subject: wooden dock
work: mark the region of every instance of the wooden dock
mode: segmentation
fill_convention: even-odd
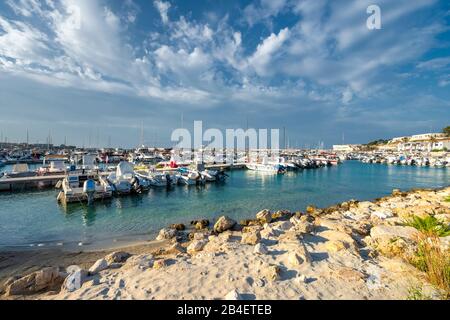
[[[55,187],[58,182],[64,179],[67,175],[48,175],[46,176],[38,176],[28,177],[0,179],[0,191],[10,191],[8,192],[17,191],[51,188]],[[219,170],[225,170],[244,169],[246,164],[238,163],[240,164],[213,164],[204,166],[208,169]],[[164,168],[166,169],[156,169],[160,172],[169,171],[177,171],[177,169]],[[110,172],[102,172],[101,175],[106,176],[110,174]]]
[[[65,175],[50,175],[48,176],[38,176],[28,177],[14,178],[0,179],[0,191],[19,191],[33,189],[38,189],[54,187],[57,183],[65,178]]]

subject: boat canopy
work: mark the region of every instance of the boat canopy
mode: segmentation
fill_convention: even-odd
[[[116,174],[117,177],[119,177],[132,174],[134,173],[134,168],[132,164],[128,162],[123,161],[122,163],[121,161],[117,167]]]

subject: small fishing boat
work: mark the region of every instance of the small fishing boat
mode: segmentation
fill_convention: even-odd
[[[93,201],[111,198],[113,192],[112,188],[105,178],[99,175],[91,175],[69,174],[62,182],[62,189],[57,198],[58,202],[66,204],[68,203],[87,202],[91,204]]]
[[[140,193],[144,191],[149,189],[150,185],[150,181],[143,177],[137,176],[134,172],[134,168],[132,164],[128,162],[120,162],[117,167],[116,172],[111,173],[108,177],[107,180],[112,187],[114,192],[120,195],[124,195],[129,194],[132,192]]]
[[[264,158],[262,162],[262,163],[255,162],[247,163],[246,165],[247,169],[260,172],[278,174],[284,173],[286,170],[284,166],[278,163],[276,164],[270,164],[267,158]]]
[[[178,171],[180,173],[178,177],[178,183],[182,185],[203,185],[207,182],[206,181],[205,177],[201,175],[198,171],[191,170],[187,168],[179,168]]]

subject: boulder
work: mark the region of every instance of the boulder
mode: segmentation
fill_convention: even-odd
[[[201,219],[203,220],[199,220],[191,221],[191,225],[193,225],[195,229],[200,230],[206,229],[210,224],[209,220],[205,219]]]
[[[186,229],[185,225],[180,223],[181,224],[174,224],[170,225],[170,228],[178,231],[184,231]]]
[[[177,233],[177,231],[173,229],[169,228],[164,228],[162,229],[161,229],[156,239],[157,241],[168,240],[169,240],[176,237]]]
[[[94,263],[89,270],[90,275],[91,274],[95,274],[107,269],[109,265],[109,264],[105,258],[101,258]]]
[[[268,254],[268,250],[266,246],[263,244],[261,243],[259,243],[255,245],[253,252],[254,254],[263,255]]]
[[[119,252],[114,252],[106,256],[105,259],[109,265],[115,263],[122,263],[126,261],[131,255],[130,254],[126,252],[118,251]]]
[[[416,241],[417,237],[418,237],[419,233],[415,228],[407,226],[395,226],[379,225],[372,228],[370,232],[371,238],[375,240],[381,240],[385,239],[388,240],[394,238],[400,238],[411,241]]]
[[[62,290],[68,292],[73,292],[80,289],[81,288],[88,277],[88,273],[87,271],[82,269],[78,266],[71,266],[66,269],[69,274],[64,281],[63,285],[62,286]]]
[[[314,229],[314,224],[310,222],[307,220],[308,218],[307,216],[303,216],[300,218],[299,218],[295,216],[290,219],[290,221],[295,229],[296,229],[296,231],[303,233],[311,233]]]
[[[199,252],[203,250],[207,243],[207,241],[205,240],[195,240],[191,242],[191,243],[187,248],[187,252],[190,254],[195,254],[193,253]]]
[[[275,265],[268,265],[264,267],[262,271],[263,275],[267,280],[271,281],[275,281],[279,279],[280,277],[281,272],[281,268],[279,266]]]
[[[261,238],[261,233],[258,231],[252,231],[254,232],[250,232],[242,233],[242,238],[241,243],[251,245],[255,245],[260,242]]]
[[[230,291],[225,297],[225,300],[242,300],[242,298],[240,294],[235,290]]]
[[[167,260],[165,259],[158,259],[160,260],[155,260],[153,266],[154,269],[161,269],[167,266]]]
[[[273,222],[272,221],[272,216],[270,210],[266,209],[264,209],[256,214],[256,219],[262,223],[262,224],[267,223]]]
[[[292,222],[288,221],[284,221],[277,223],[274,227],[279,230],[283,231],[287,231],[293,227],[294,226]]]
[[[239,222],[240,225],[245,227],[250,226],[258,226],[262,225],[260,223],[257,219],[244,219]]]
[[[286,221],[290,219],[293,215],[290,211],[285,210],[281,210],[272,214],[272,216],[271,216],[273,221]]]
[[[178,243],[175,243],[168,249],[166,251],[167,254],[176,254],[174,255],[182,254],[186,252],[186,249]]]
[[[349,244],[345,242],[338,240],[330,240],[325,243],[325,247],[328,252],[337,252],[349,248]]]
[[[327,230],[319,233],[318,235],[329,240],[334,240],[341,241],[350,245],[355,245],[355,241],[354,240],[350,235],[346,233],[341,231],[331,230]]]
[[[295,230],[291,230],[281,234],[278,238],[278,242],[281,243],[293,244],[298,245],[300,242],[302,238]]]
[[[154,261],[154,256],[151,254],[141,254],[143,255],[138,255],[130,257],[126,262],[126,266],[137,267],[141,269],[144,269],[153,267]]]
[[[386,219],[393,217],[394,215],[390,210],[386,210],[386,209],[384,210],[374,211],[371,213],[371,217],[375,217],[383,220]]]
[[[55,267],[49,267],[43,269],[39,271],[34,272],[24,277],[18,279],[14,281],[6,287],[6,296],[23,295],[29,295],[39,293],[48,290],[59,290],[61,286],[65,279],[65,275],[59,271],[59,268]]]
[[[204,240],[209,236],[205,233],[201,232],[195,232],[197,233],[193,233],[192,240]]]
[[[236,221],[226,216],[221,216],[223,217],[220,217],[214,226],[214,231],[218,233],[221,233],[225,231],[229,230],[235,226],[236,225]]]

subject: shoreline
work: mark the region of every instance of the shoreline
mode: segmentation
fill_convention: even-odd
[[[150,270],[156,272],[192,260],[209,261],[220,258],[217,252],[229,255],[245,252],[244,256],[253,263],[253,247],[249,248],[248,244],[257,246],[261,243],[266,247],[281,246],[288,260],[281,263],[281,269],[289,268],[293,260],[297,260],[297,267],[311,266],[312,262],[305,263],[299,260],[323,261],[322,250],[330,257],[331,253],[339,255],[343,252],[349,251],[352,256],[358,256],[362,260],[354,263],[362,264],[371,259],[370,254],[374,252],[365,238],[371,236],[372,228],[385,225],[400,225],[399,216],[394,214],[390,216],[376,211],[369,211],[370,218],[365,217],[361,222],[353,216],[351,222],[357,222],[357,226],[351,225],[349,221],[342,221],[338,219],[348,219],[343,210],[348,213],[354,210],[358,215],[367,213],[369,206],[388,208],[385,204],[394,200],[401,204],[404,199],[414,199],[433,195],[450,196],[450,186],[437,189],[412,189],[406,192],[395,190],[392,195],[361,202],[352,200],[321,209],[311,206],[307,208],[306,213],[292,213],[284,211],[272,212],[270,216],[279,215],[274,220],[270,219],[262,223],[253,218],[239,222],[232,228],[227,228],[221,232],[212,232],[208,227],[197,231],[194,227],[184,231],[168,232],[166,227],[160,234],[161,240],[133,242],[106,248],[86,250],[82,247],[77,250],[34,248],[27,250],[0,252],[0,289],[10,277],[29,274],[45,267],[55,267],[66,268],[71,265],[77,265],[87,271],[96,261],[115,252],[127,252],[133,261],[135,257],[152,256],[152,265],[162,260],[160,268],[154,266]],[[49,295],[41,293],[18,297],[29,299],[65,298],[89,299],[93,298],[112,299],[117,297],[97,294],[93,297],[82,293],[84,287],[72,293],[62,290],[59,295],[54,291]],[[107,278],[116,272],[120,273],[122,269],[127,269],[128,261],[120,261],[118,267],[103,271]],[[354,268],[344,269],[343,273],[352,278],[359,278],[359,283],[365,273]],[[292,258],[290,247],[285,245],[298,240],[302,243],[300,247],[296,245],[294,252],[304,252],[296,258]],[[442,200],[443,215],[450,216],[450,205]],[[327,235],[331,238],[326,240],[325,247],[315,238]],[[202,295],[192,297],[209,299],[221,297]],[[138,276],[139,270],[134,270],[132,274],[127,276],[132,279]],[[147,294],[133,297],[139,299],[149,298]],[[193,244],[201,246],[199,250],[190,248]],[[0,299],[16,299],[16,296],[7,297],[3,296]],[[397,267],[408,268],[397,261]],[[369,221],[373,227],[362,226]],[[344,296],[354,297],[345,290]],[[314,252],[311,248],[320,248],[319,252]],[[332,269],[331,264],[326,266],[326,270]],[[174,298],[181,297],[168,295],[164,297]],[[397,211],[394,205],[389,211]],[[298,275],[293,281],[298,284]],[[415,205],[415,210],[423,207]],[[270,260],[278,260],[273,255]],[[284,298],[292,299],[289,295]],[[294,226],[292,222],[300,224]],[[264,215],[263,211],[257,214]],[[283,298],[275,295],[274,298]],[[290,272],[282,270],[281,273]],[[410,270],[411,274],[417,273]],[[362,251],[367,249],[368,253]],[[404,290],[400,293],[405,294]]]

